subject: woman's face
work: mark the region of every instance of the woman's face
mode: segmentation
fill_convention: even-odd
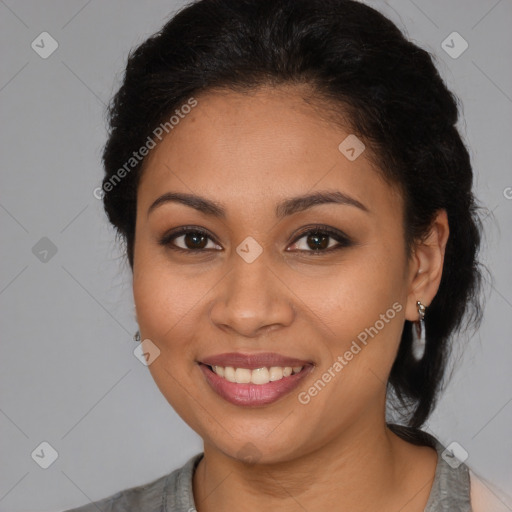
[[[262,463],[289,460],[334,442],[344,433],[384,421],[385,385],[396,353],[405,318],[416,320],[412,287],[417,266],[406,264],[401,197],[378,177],[363,150],[350,139],[338,149],[350,133],[321,119],[313,108],[304,102],[298,89],[283,88],[262,88],[247,95],[220,91],[197,96],[197,104],[149,154],[138,191],[133,283],[137,317],[143,341],[148,338],[161,352],[148,367],[160,390],[181,417],[204,439],[206,445],[234,458],[258,457]],[[227,352],[248,355],[275,354],[251,365],[242,357],[235,379],[260,378],[263,384],[230,383],[225,377],[214,375],[202,362]],[[152,204],[165,193],[184,194],[215,204],[217,208],[196,208],[178,201],[161,201],[151,209]],[[349,196],[346,202],[288,201],[319,192]],[[259,367],[290,367],[303,366],[302,372],[286,377],[278,369],[250,371]],[[164,238],[189,225],[191,234]],[[237,366],[237,360],[221,359],[221,366]],[[222,382],[223,396],[208,381]],[[296,359],[296,363],[271,359],[280,356]],[[306,234],[314,226],[321,226],[319,234]]]

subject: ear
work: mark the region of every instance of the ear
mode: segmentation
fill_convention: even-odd
[[[429,232],[425,240],[417,243],[414,248],[409,265],[410,267],[410,281],[405,314],[406,319],[412,321],[417,321],[419,317],[416,301],[420,301],[427,307],[432,301],[438,290],[442,275],[444,260],[445,250],[449,234],[449,226],[446,210],[440,209],[431,225]]]

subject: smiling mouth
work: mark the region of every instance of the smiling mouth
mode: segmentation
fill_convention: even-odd
[[[291,393],[314,368],[312,364],[296,367],[265,367],[249,369],[245,368],[223,367],[199,363],[198,365],[211,389],[219,396],[229,403],[239,406],[266,406]],[[223,376],[219,375],[223,372]]]
[[[220,377],[231,383],[244,384],[249,384],[262,385],[277,381],[299,373],[304,369],[304,366],[282,366],[263,367],[254,369],[242,368],[237,368],[230,366],[225,367],[216,365],[206,365],[210,370]]]

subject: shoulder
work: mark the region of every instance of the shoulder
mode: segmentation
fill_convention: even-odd
[[[181,467],[148,483],[123,490],[97,501],[75,508],[66,510],[63,512],[99,512],[126,512],[130,510],[167,510],[167,505],[192,501],[192,478],[193,470],[203,454],[201,453],[192,457]]]
[[[446,447],[435,437],[419,429],[389,424],[391,430],[406,440],[415,444],[429,445],[437,450],[438,460],[435,476],[430,495],[425,512],[434,512],[440,510],[462,510],[474,512],[512,512],[512,497],[508,495],[489,482],[460,460],[451,445]]]
[[[506,495],[492,484],[471,470],[470,469],[471,497],[471,503],[473,512],[510,512],[512,509],[512,498]]]
[[[158,506],[161,501],[166,485],[173,472],[148,483],[123,490],[97,501],[75,508],[63,512],[98,512],[99,509],[103,512],[118,512],[130,510],[157,510]]]

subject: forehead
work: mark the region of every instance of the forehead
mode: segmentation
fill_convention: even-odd
[[[396,208],[399,195],[384,182],[368,157],[370,152],[365,150],[354,160],[349,160],[339,147],[346,138],[352,135],[349,127],[344,128],[330,121],[329,105],[311,100],[306,90],[295,87],[262,87],[246,93],[220,90],[196,95],[197,106],[180,118],[179,122],[148,155],[139,188],[144,202],[170,189],[203,195],[239,209],[251,205],[273,204],[282,198],[302,194],[317,189],[335,189],[352,196],[364,204]]]

